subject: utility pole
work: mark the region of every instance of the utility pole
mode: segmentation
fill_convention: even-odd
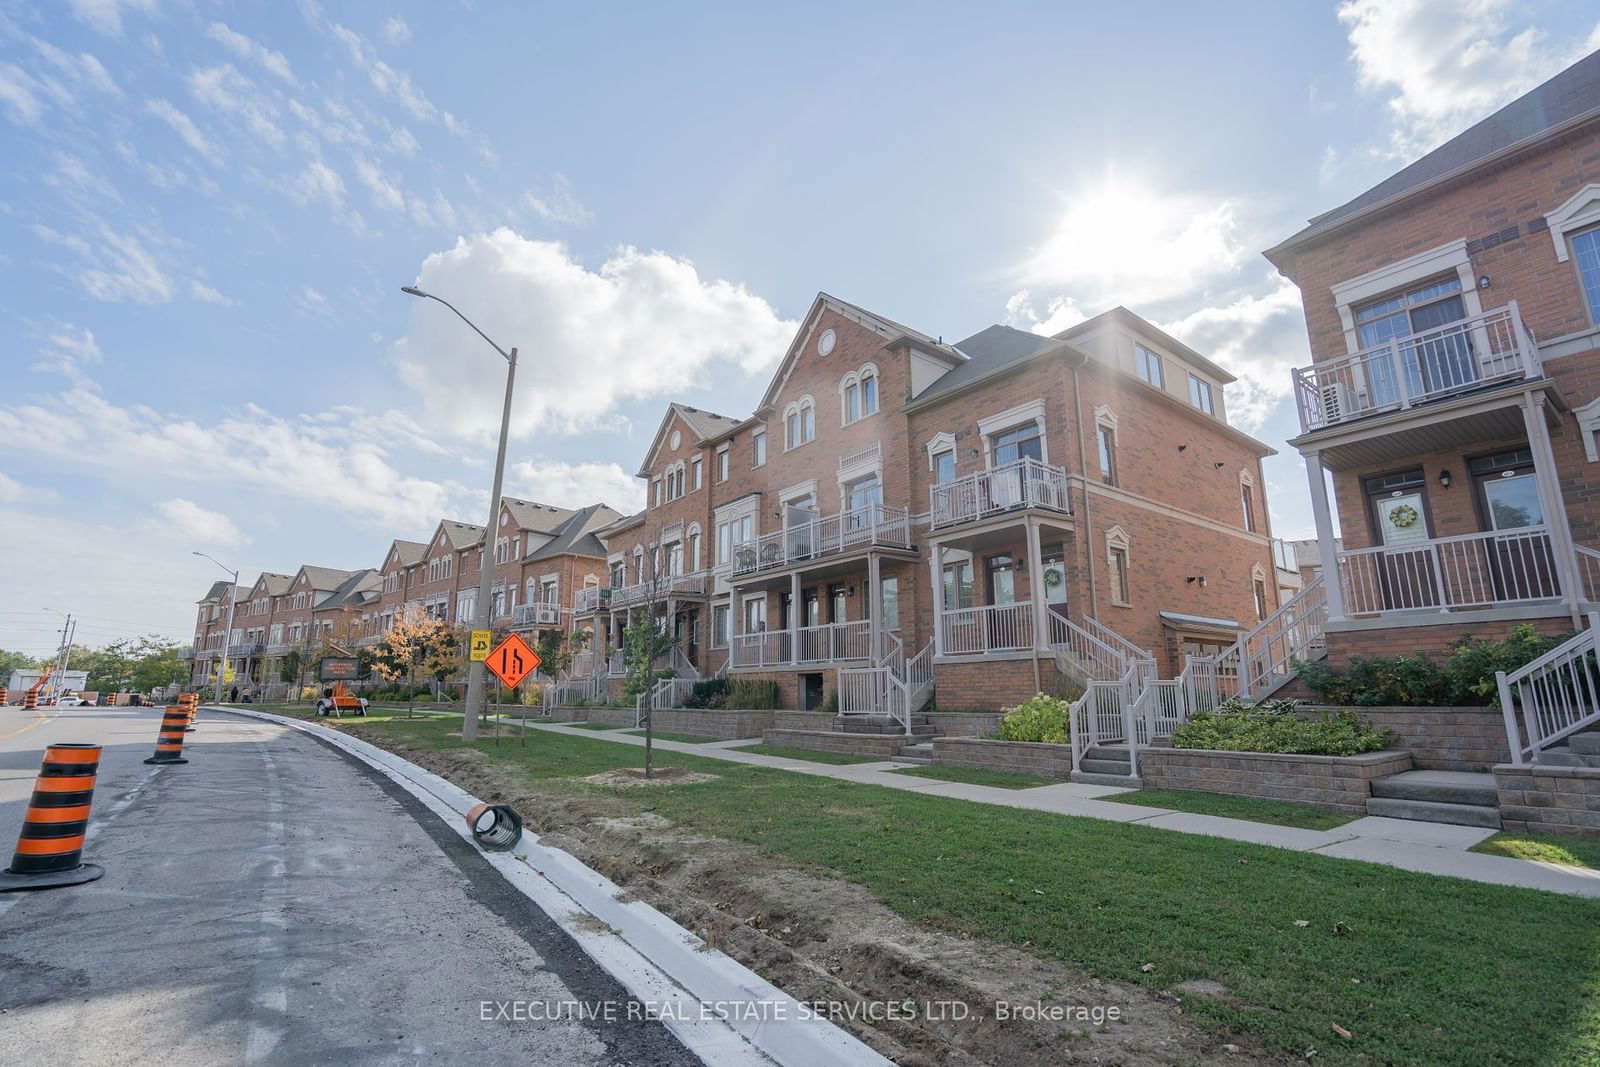
[[[235,609],[239,584],[239,571],[235,569],[231,570],[219,561],[202,552],[192,550],[192,554],[209,560],[231,575],[230,597],[215,685],[215,703],[222,703],[223,684],[228,665]]]

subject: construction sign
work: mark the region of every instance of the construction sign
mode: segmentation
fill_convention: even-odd
[[[514,689],[526,676],[536,670],[542,661],[537,653],[517,634],[511,634],[486,659],[487,668],[508,688]]]
[[[476,629],[471,631],[469,645],[469,655],[472,662],[486,661],[489,656],[492,645],[492,632],[488,630],[480,630]]]

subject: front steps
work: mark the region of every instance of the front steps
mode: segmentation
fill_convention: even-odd
[[[1375,779],[1371,783],[1371,795],[1366,804],[1367,814],[1372,816],[1496,829],[1501,827],[1498,793],[1493,774],[1454,771],[1414,770]]]
[[[1565,744],[1548,748],[1536,758],[1536,764],[1545,766],[1584,767],[1600,768],[1600,731],[1587,731],[1569,736]]]
[[[897,756],[891,757],[893,762],[918,765],[931,765],[933,757],[933,746],[931,740],[903,746]]]
[[[1131,761],[1128,747],[1124,744],[1090,746],[1079,763],[1079,769],[1071,775],[1071,781],[1080,783],[1137,788],[1141,786],[1140,780],[1131,776]]]

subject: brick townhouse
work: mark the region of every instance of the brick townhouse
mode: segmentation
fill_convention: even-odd
[[[1522,620],[1550,633],[1572,630],[1600,596],[1600,446],[1600,52],[1583,60],[1269,250],[1266,255],[1301,291],[1313,362],[1292,375],[1301,431],[1291,442],[1304,457],[1317,525],[1316,573],[1321,573],[1326,648],[1333,661],[1392,650],[1441,651],[1465,634],[1497,637]]]
[[[369,613],[357,646],[368,646],[376,643],[393,625],[396,620],[404,617],[405,608],[419,580],[419,574],[428,546],[421,542],[395,538],[391,543],[379,568],[379,598]]]
[[[1062,673],[1082,677],[1096,657],[1110,653],[1153,657],[1159,670],[1175,674],[1188,653],[1220,649],[1279,606],[1261,458],[1272,450],[1227,424],[1222,388],[1234,379],[1214,363],[1122,307],[1048,338],[997,325],[952,344],[822,293],[811,308],[751,417],[739,419],[671,405],[639,471],[648,488],[646,509],[605,529],[611,593],[589,609],[613,647],[628,617],[648,609],[669,620],[696,673],[755,672],[777,678],[786,707],[817,708],[836,690],[842,703],[856,702],[857,673],[890,663],[925,696],[931,683],[943,708],[996,707],[1060,685]]]

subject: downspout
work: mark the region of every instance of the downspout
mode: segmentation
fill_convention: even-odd
[[[1079,378],[1079,368],[1085,360],[1080,359],[1072,368],[1072,381],[1074,397],[1074,431],[1078,445],[1080,474],[1083,480],[1084,515],[1083,520],[1084,536],[1082,540],[1086,550],[1090,608],[1089,618],[1097,618],[1098,614],[1090,499],[1087,476],[1086,453],[1082,432],[1081,396]]]

